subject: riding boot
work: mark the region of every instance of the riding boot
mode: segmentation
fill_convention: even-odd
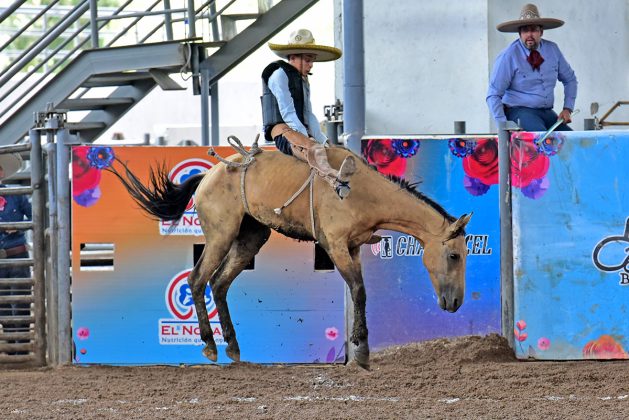
[[[324,146],[313,139],[307,137],[284,124],[277,124],[272,131],[272,136],[283,135],[291,145],[291,149],[294,156],[310,165],[316,172],[320,176],[330,184],[341,199],[347,197],[350,191],[349,182],[349,178],[356,170],[356,165],[354,157],[350,156],[346,157],[338,171],[332,168],[329,164],[327,157],[327,153]]]
[[[349,180],[351,175],[355,174],[356,168],[355,159],[351,156],[346,157],[339,170],[333,169],[329,164],[325,147],[321,144],[315,142],[307,151],[307,156],[308,162],[312,168],[332,186],[337,194],[341,199],[346,198],[350,192]]]

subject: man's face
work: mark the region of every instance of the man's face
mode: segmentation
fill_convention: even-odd
[[[316,54],[299,54],[297,55],[291,55],[289,58],[289,63],[295,67],[299,72],[303,76],[307,76],[312,68],[316,58]]]
[[[538,48],[543,34],[543,29],[538,25],[528,25],[519,28],[520,39],[527,49],[533,50]]]

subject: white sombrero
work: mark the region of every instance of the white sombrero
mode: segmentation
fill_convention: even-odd
[[[503,32],[519,32],[519,28],[523,26],[534,25],[538,25],[545,29],[552,29],[557,28],[563,25],[564,21],[552,18],[541,18],[537,7],[533,4],[526,4],[522,9],[518,20],[511,20],[497,25],[497,30]]]
[[[20,170],[22,166],[22,157],[18,154],[0,154],[0,166],[4,171],[4,179],[9,178]]]
[[[340,49],[333,47],[315,44],[314,38],[311,32],[306,29],[300,29],[291,33],[287,44],[278,44],[268,43],[269,48],[277,55],[285,59],[287,59],[289,55],[298,54],[312,54],[316,55],[316,59],[314,61],[319,62],[332,61],[341,57],[342,53]]]

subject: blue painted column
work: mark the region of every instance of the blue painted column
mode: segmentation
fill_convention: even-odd
[[[342,17],[343,27],[343,58],[344,86],[343,90],[344,102],[343,115],[344,133],[346,137],[346,146],[356,153],[360,153],[360,142],[365,130],[365,82],[364,69],[363,0],[344,0]]]

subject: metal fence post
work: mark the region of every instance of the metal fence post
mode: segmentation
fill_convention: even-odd
[[[500,188],[499,199],[500,229],[500,262],[502,330],[502,334],[507,340],[512,349],[514,345],[513,328],[514,324],[513,261],[512,213],[511,180],[510,137],[510,130],[517,128],[511,121],[498,123],[498,147]]]
[[[454,121],[454,134],[465,134],[466,132],[466,121]]]
[[[59,364],[70,364],[72,359],[71,309],[70,289],[70,210],[69,153],[69,143],[70,137],[68,128],[62,128],[57,133],[56,153],[57,171],[56,177],[58,208],[57,264],[58,280],[58,298],[59,358]]]
[[[33,265],[34,293],[35,299],[34,306],[35,320],[34,324],[35,328],[36,345],[35,352],[37,356],[36,362],[41,366],[46,365],[47,341],[45,324],[46,320],[45,272],[45,245],[44,241],[45,211],[46,200],[44,187],[43,156],[41,144],[41,134],[39,130],[31,129],[29,135],[31,146],[30,156],[32,197],[32,216],[33,228],[32,232],[33,254]]]
[[[46,282],[47,310],[48,346],[49,362],[54,366],[58,366],[58,344],[59,334],[58,319],[57,315],[58,311],[58,296],[57,263],[57,198],[55,178],[56,178],[56,166],[54,136],[53,132],[47,130],[47,143],[44,148],[47,153],[48,201],[48,227],[45,240],[48,245],[49,255],[46,264]]]

